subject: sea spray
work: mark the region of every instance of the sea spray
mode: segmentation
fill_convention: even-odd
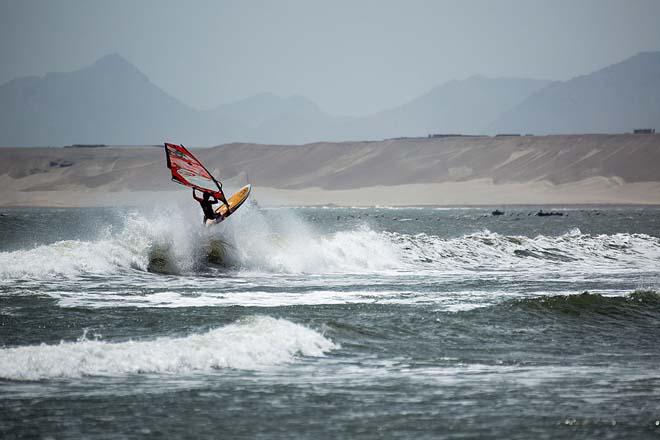
[[[576,228],[567,233],[559,236],[550,236],[540,235],[533,237],[503,235],[485,230],[453,238],[443,238],[422,233],[414,235],[402,234],[394,232],[383,232],[386,237],[405,252],[404,260],[408,265],[415,262],[429,270],[500,271],[522,270],[530,272],[542,272],[555,271],[566,272],[591,271],[632,271],[655,270],[660,259],[660,239],[649,235],[620,233],[612,235],[597,235],[583,234]]]
[[[227,241],[227,263],[244,270],[282,273],[354,273],[395,270],[401,263],[399,250],[384,236],[372,230],[365,225],[360,225],[351,230],[328,233],[321,232],[299,216],[295,211],[262,211],[253,206],[246,205],[242,210],[241,216],[223,223],[216,236],[220,236]]]
[[[176,207],[147,213],[133,211],[125,214],[122,224],[113,228],[101,228],[98,240],[67,240],[32,248],[0,253],[0,279],[71,277],[90,274],[110,274],[136,270],[179,275],[206,274],[222,276],[222,271],[244,271],[267,274],[394,274],[447,273],[483,271],[538,273],[559,272],[563,273],[623,271],[654,271],[660,259],[660,239],[646,234],[625,233],[592,235],[573,228],[563,235],[550,236],[540,234],[534,237],[500,234],[486,229],[454,237],[442,237],[426,233],[410,234],[375,230],[365,222],[358,222],[332,232],[322,231],[293,210],[262,210],[247,203],[233,216],[221,224],[208,228],[195,221],[194,213]]]

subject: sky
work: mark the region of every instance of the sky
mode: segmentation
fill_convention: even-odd
[[[660,51],[660,0],[537,0],[391,1],[297,0],[267,1],[73,0],[0,0],[0,85],[16,77],[77,70],[112,52],[122,55],[168,93],[194,108],[208,109],[266,91],[283,96],[302,95],[317,103],[324,111],[337,115],[364,115],[402,104],[449,80],[462,79],[475,75],[565,80],[623,60],[641,51]]]

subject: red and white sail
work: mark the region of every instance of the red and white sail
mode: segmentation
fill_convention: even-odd
[[[216,180],[196,157],[181,145],[165,143],[165,149],[167,160],[167,165],[171,172],[172,178],[176,182],[189,187],[195,188],[201,191],[216,194],[219,189],[219,185]]]

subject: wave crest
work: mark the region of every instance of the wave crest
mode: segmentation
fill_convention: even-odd
[[[468,270],[510,270],[541,269],[548,272],[554,268],[571,271],[584,270],[588,272],[618,270],[657,270],[657,265],[660,260],[660,239],[644,234],[630,234],[598,235],[582,234],[577,228],[561,236],[540,236],[533,237],[500,235],[487,230],[454,238],[443,238],[427,234],[407,235],[395,233],[384,233],[406,253],[408,260],[440,270],[452,271],[457,269]]]
[[[527,237],[502,235],[487,230],[452,238],[423,234],[412,235],[393,232],[377,232],[364,225],[348,230],[331,233],[320,232],[291,212],[265,213],[246,206],[227,222],[208,229],[176,212],[152,217],[134,213],[127,216],[120,232],[104,231],[97,241],[70,240],[12,252],[0,252],[0,278],[67,276],[90,274],[109,274],[130,269],[179,274],[188,274],[228,268],[267,273],[306,273],[311,274],[348,273],[500,271],[516,271],[545,272],[556,270],[565,272],[656,271],[660,255],[660,238],[642,234],[588,235],[575,229],[563,235]]]
[[[86,376],[115,376],[146,373],[167,374],[184,374],[228,368],[255,370],[264,369],[293,361],[298,356],[322,357],[327,352],[339,347],[314,330],[286,320],[263,316],[253,316],[203,334],[195,334],[180,338],[164,337],[149,341],[105,342],[83,338],[75,342],[62,342],[57,345],[28,346],[0,349],[0,377],[12,380],[36,380],[50,378],[66,378]]]
[[[660,305],[660,294],[653,290],[637,290],[625,296],[609,297],[594,293],[584,292],[580,294],[547,296],[514,300],[509,303],[510,306],[522,307],[529,310],[552,311],[563,313],[579,315],[586,313],[621,316],[624,314],[638,312],[650,309],[658,309]]]

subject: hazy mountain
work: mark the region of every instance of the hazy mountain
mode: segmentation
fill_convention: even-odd
[[[297,96],[282,98],[272,94],[262,94],[234,103],[223,105],[211,111],[199,111],[182,103],[160,89],[135,67],[119,55],[113,54],[104,57],[88,67],[70,73],[50,73],[42,77],[29,77],[17,79],[0,86],[0,146],[36,146],[80,144],[158,144],[167,139],[193,145],[210,145],[237,140],[242,141],[296,143],[316,140],[320,129],[335,119],[320,111],[315,104],[303,97]]]
[[[108,55],[90,66],[71,73],[50,73],[41,78],[31,77],[14,80],[0,87],[0,127],[2,145],[59,145],[77,143],[100,143],[127,144],[139,142],[158,143],[165,137],[187,132],[196,122],[196,112],[159,89],[143,74],[119,55]]]
[[[306,98],[301,96],[293,96],[286,98],[281,97],[272,93],[262,93],[231,103],[222,105],[212,111],[215,117],[222,119],[224,118],[244,124],[250,129],[254,129],[271,119],[276,118],[283,113],[294,113],[302,110],[314,112],[320,111],[317,106]]]
[[[448,82],[401,106],[372,115],[355,118],[332,117],[324,113],[315,104],[303,97],[282,98],[272,94],[262,94],[222,107],[215,111],[216,120],[230,120],[248,129],[241,136],[240,141],[268,143],[300,143],[320,141],[371,140],[403,136],[425,136],[430,133],[479,133],[497,117],[521,102],[531,94],[547,85],[550,81],[509,78],[493,79],[477,76],[465,80]]]
[[[217,144],[221,140],[232,141],[291,144],[312,142],[317,141],[332,132],[332,128],[338,128],[338,124],[346,119],[333,117],[325,113],[314,103],[305,97],[297,95],[286,97],[281,97],[271,93],[263,93],[232,103],[223,105],[206,115],[214,121],[222,121],[235,127],[240,127],[241,132],[231,139],[224,133],[218,133],[215,139]]]
[[[358,139],[395,137],[400,136],[424,136],[430,133],[448,133],[479,134],[497,117],[521,102],[531,94],[547,85],[549,81],[527,79],[505,78],[492,79],[479,76],[474,76],[465,80],[448,82],[437,87],[406,104],[365,118],[359,118],[350,124],[351,137]]]
[[[519,105],[499,117],[491,126],[491,130],[513,132],[531,132],[541,134],[599,132],[605,133],[626,132],[636,128],[660,128],[660,52],[645,52],[590,74],[562,82],[555,82],[528,97]]]
[[[272,143],[300,143],[320,141],[371,140],[403,136],[425,136],[430,133],[479,133],[502,113],[518,104],[531,94],[547,85],[550,81],[509,78],[493,79],[477,76],[461,81],[450,81],[407,103],[395,108],[364,117],[332,117],[324,113],[314,103],[303,97],[282,98],[272,94],[262,94],[222,107],[215,111],[216,119],[229,120],[248,129],[238,140],[249,142]]]
[[[660,53],[644,53],[595,73],[563,82],[508,78],[491,79],[477,76],[464,80],[448,82],[401,106],[371,115],[357,118],[334,117],[325,113],[314,103],[302,96],[281,97],[266,92],[207,111],[193,109],[164,92],[129,62],[116,54],[103,57],[91,66],[69,73],[51,73],[44,76],[17,79],[0,86],[0,145],[21,146],[83,144],[158,144],[165,140],[182,142],[187,145],[207,146],[230,142],[249,142],[291,144],[321,141],[370,140],[404,136],[425,136],[430,133],[456,133],[471,134],[505,132],[559,133],[590,132],[620,132],[643,126],[660,127]]]

